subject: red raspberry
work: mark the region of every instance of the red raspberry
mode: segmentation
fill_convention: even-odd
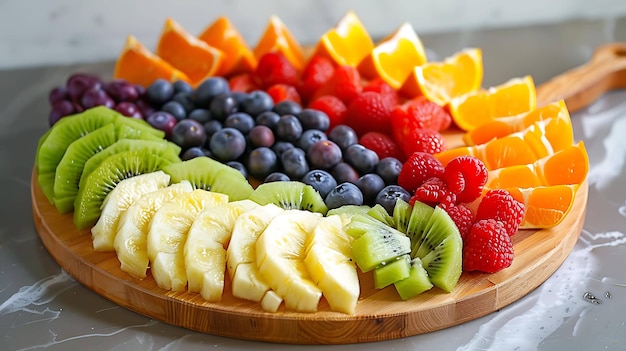
[[[340,66],[335,69],[333,76],[314,94],[313,99],[325,95],[334,95],[347,105],[360,94],[362,90],[359,71],[355,67],[347,66]]]
[[[523,219],[525,211],[524,205],[513,197],[507,190],[501,189],[492,189],[487,192],[478,206],[476,218],[477,220],[488,219],[494,219],[502,222],[509,236],[515,235]]]
[[[385,100],[381,94],[373,92],[364,92],[357,97],[349,104],[347,109],[345,123],[354,129],[357,135],[361,136],[370,131],[375,131],[391,135],[391,126],[389,122],[391,107]]]
[[[502,222],[492,219],[483,219],[474,223],[463,244],[463,271],[480,271],[488,273],[494,273],[510,266],[514,257],[514,252],[512,243]]]
[[[359,139],[359,143],[369,149],[374,151],[378,156],[380,160],[386,157],[393,157],[401,161],[405,160],[402,152],[392,138],[386,134],[381,133],[372,131],[366,133]]]
[[[231,91],[236,92],[240,92],[247,93],[256,90],[260,88],[254,81],[251,74],[247,73],[242,73],[234,76],[229,79],[229,86]]]
[[[450,126],[452,120],[450,115],[444,108],[420,95],[419,97],[408,101],[401,105],[395,107],[392,112],[392,124],[394,129],[400,133],[416,129],[429,129],[437,131],[442,131],[446,129]]]
[[[427,180],[433,177],[441,177],[444,171],[444,167],[439,160],[429,153],[415,152],[405,161],[398,177],[397,183],[411,194]]]
[[[338,125],[345,123],[345,119],[347,107],[340,99],[334,96],[330,95],[326,95],[318,98],[311,102],[308,107],[325,112],[328,116],[330,121],[330,125],[328,131],[332,130],[332,128]]]
[[[424,152],[432,154],[438,153],[444,151],[446,148],[446,144],[442,135],[436,131],[425,129],[413,129],[404,134],[398,135],[394,129],[393,134],[395,140],[402,149],[407,157],[415,152]]]
[[[304,101],[308,101],[318,89],[332,77],[336,68],[328,58],[321,56],[314,56],[309,60],[302,73],[301,78],[301,83],[298,88],[300,95]]]
[[[302,103],[300,97],[295,87],[289,85],[283,84],[276,84],[267,88],[266,92],[272,97],[274,104],[278,103],[285,100],[290,100],[298,103],[298,104]]]
[[[263,55],[259,60],[253,75],[255,82],[264,89],[276,84],[285,84],[295,86],[298,82],[298,72],[294,66],[290,63],[284,55],[279,52],[270,52]]]
[[[456,200],[456,195],[450,192],[442,178],[436,177],[432,177],[427,180],[415,190],[414,194],[409,201],[410,206],[416,201],[419,201],[433,207],[442,203],[447,204],[454,204]]]
[[[391,106],[396,106],[399,101],[399,97],[397,91],[387,83],[381,78],[375,78],[363,86],[363,92],[370,91],[380,93]]]
[[[471,229],[474,222],[474,214],[470,208],[463,204],[441,203],[439,206],[445,210],[455,223],[459,231],[462,238],[465,238]]]
[[[481,194],[488,177],[488,171],[485,165],[480,159],[470,156],[458,156],[449,162],[445,167],[443,177],[447,183],[449,189],[457,195],[458,202],[465,203],[469,203],[478,198]]]

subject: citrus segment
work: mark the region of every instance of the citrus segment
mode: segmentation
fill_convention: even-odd
[[[482,51],[477,48],[470,48],[459,52],[452,56],[447,58],[442,62],[430,62],[414,67],[400,88],[400,93],[410,98],[420,95],[423,95],[430,100],[442,106],[447,105],[452,99],[480,89],[483,78],[483,70]]]
[[[348,11],[338,22],[335,27],[327,31],[319,40],[314,51],[313,56],[321,55],[328,58],[339,66],[349,66],[356,67],[374,48],[374,44],[369,34],[364,26],[354,12]]]
[[[515,199],[523,203],[526,209],[524,217],[520,225],[520,229],[548,228],[557,225],[564,219],[571,209],[575,199],[575,195],[579,185],[556,185],[554,186],[542,186],[530,188],[506,188]]]
[[[358,68],[362,76],[367,79],[381,78],[393,88],[398,90],[407,78],[415,66],[423,65],[427,60],[426,54],[421,40],[415,32],[410,23],[403,23],[397,30],[377,44],[373,50],[359,63]]]
[[[252,72],[256,68],[257,61],[252,51],[238,30],[227,17],[222,16],[217,19],[198,36],[199,39],[205,42],[210,46],[221,50],[224,54],[223,62],[217,75],[230,76],[242,73]]]
[[[134,36],[128,36],[124,46],[116,62],[114,70],[114,79],[124,79],[131,83],[138,84],[147,87],[156,79],[164,79],[169,81],[182,80],[189,82],[189,78],[182,72],[178,70],[142,45]]]
[[[299,72],[302,70],[305,64],[305,60],[302,48],[299,43],[282,21],[276,16],[271,16],[267,26],[259,41],[253,51],[255,57],[258,60],[265,54],[269,52],[281,52]]]
[[[158,43],[156,53],[162,58],[178,69],[185,73],[191,81],[191,85],[197,85],[205,79],[218,73],[224,56],[222,51],[211,46],[190,34],[181,26],[172,19],[168,17]]]
[[[536,108],[536,94],[534,82],[531,76],[526,76],[522,78],[514,78],[500,85],[486,89],[470,92],[454,98],[450,101],[449,108],[454,121],[459,128],[466,131],[470,131],[485,123],[492,121],[495,117],[502,117],[514,115],[530,111]]]

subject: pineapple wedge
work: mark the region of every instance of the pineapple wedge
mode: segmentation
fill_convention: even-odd
[[[198,213],[206,208],[219,206],[228,202],[228,195],[208,191],[201,189],[196,189],[189,193],[184,193],[169,202],[162,205],[155,213],[150,223],[147,238],[147,250],[150,261],[152,275],[158,286],[166,290],[181,291],[185,290],[187,283],[187,278],[184,260],[184,246],[187,234]]]
[[[108,193],[103,202],[101,214],[97,222],[91,229],[94,251],[114,251],[114,241],[117,227],[121,213],[122,213],[144,194],[163,188],[167,187],[170,181],[170,176],[162,171],[148,173],[139,175],[125,179],[118,183],[113,190]]]
[[[145,194],[131,205],[128,209],[121,214],[116,233],[114,243],[114,247],[121,265],[121,270],[128,273],[134,277],[141,279],[146,277],[149,264],[149,260],[147,252],[147,237],[149,224],[154,214],[163,204],[172,200],[183,193],[188,193],[193,191],[193,187],[189,181],[183,181],[159,190]]]
[[[276,293],[283,298],[288,309],[300,312],[316,312],[322,292],[311,279],[304,262],[305,254],[305,245],[308,236],[321,218],[321,214],[300,210],[287,210],[273,218],[256,242],[257,264],[259,271]]]
[[[205,209],[199,213],[189,230],[184,247],[184,258],[189,292],[199,292],[204,299],[211,302],[221,300],[224,287],[224,277],[226,269],[226,251],[236,219],[243,213],[260,205],[250,200],[241,200],[232,202],[219,206]]]

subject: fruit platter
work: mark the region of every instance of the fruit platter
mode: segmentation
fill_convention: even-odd
[[[257,44],[252,49],[225,16],[217,19],[196,37],[168,18],[156,48],[150,50],[129,35],[109,80],[79,71],[50,92],[49,130],[39,140],[31,182],[34,221],[43,244],[59,264],[78,281],[116,304],[158,320],[200,332],[242,339],[301,344],[341,344],[387,340],[425,333],[467,322],[493,312],[525,296],[551,276],[572,250],[583,227],[587,198],[588,158],[584,143],[575,141],[569,113],[583,106],[574,85],[563,80],[582,71],[572,71],[537,88],[531,76],[516,77],[493,87],[483,88],[482,51],[467,47],[440,61],[429,61],[416,31],[407,22],[376,43],[354,13],[350,11],[313,46],[304,48],[277,17],[271,17]]]

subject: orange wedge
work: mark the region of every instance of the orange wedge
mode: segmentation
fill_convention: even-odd
[[[416,33],[410,23],[404,23],[390,35],[379,42],[371,52],[362,60],[358,66],[359,71],[364,78],[370,79],[380,78],[396,90],[400,88],[415,66],[423,65],[427,60],[426,54],[421,40]]]
[[[339,20],[335,27],[327,31],[319,40],[314,51],[313,56],[320,55],[326,57],[339,66],[350,66],[355,67],[374,49],[374,44],[369,34],[364,26],[354,12],[349,11]]]
[[[256,67],[257,61],[252,51],[238,30],[227,17],[222,16],[217,19],[198,36],[199,39],[205,42],[210,46],[221,50],[224,54],[222,64],[217,75],[226,76],[231,76],[239,74],[252,72]]]
[[[519,165],[496,169],[488,172],[488,179],[485,186],[489,188],[504,188],[515,187],[526,188],[542,186],[562,185],[575,184],[580,185],[585,179],[587,175],[589,167],[588,155],[583,142],[575,144],[538,160],[531,164]]]
[[[134,36],[128,36],[122,51],[117,59],[114,71],[114,79],[124,79],[132,83],[141,85],[147,87],[157,79],[164,79],[169,81],[182,80],[189,82],[189,78],[182,72],[178,70],[142,45]]]
[[[520,225],[520,229],[548,228],[559,224],[566,216],[572,208],[579,185],[555,185],[553,186],[543,186],[528,188],[506,188],[515,199],[523,203],[526,211],[523,219]]]
[[[299,43],[282,21],[276,16],[271,16],[268,24],[253,52],[257,60],[258,60],[265,54],[269,52],[281,52],[299,72],[302,70],[305,64],[305,60],[302,48]]]
[[[487,169],[490,170],[517,165],[529,164],[572,145],[573,141],[573,131],[570,120],[566,121],[556,118],[552,118],[548,120],[539,121],[522,131],[505,136],[501,138],[495,139],[483,144],[472,146],[464,146],[450,149],[434,155],[444,166],[456,156],[467,155],[476,157],[483,161]]]
[[[442,62],[429,62],[414,68],[400,88],[400,93],[407,97],[412,98],[421,95],[442,106],[447,105],[452,99],[477,90],[481,87],[483,76],[483,70],[482,51],[477,48],[470,48],[459,52],[452,56],[447,58]]]
[[[222,51],[211,46],[190,34],[181,26],[169,17],[166,22],[158,44],[156,54],[187,75],[191,81],[191,85],[197,85],[205,79],[218,73],[224,58],[224,55]]]
[[[450,101],[449,106],[450,112],[456,125],[463,130],[470,131],[481,125],[491,121],[495,118],[515,115],[530,111],[536,108],[536,92],[534,82],[531,76],[526,76],[522,78],[514,78],[498,86],[483,90],[474,91],[454,98]]]

